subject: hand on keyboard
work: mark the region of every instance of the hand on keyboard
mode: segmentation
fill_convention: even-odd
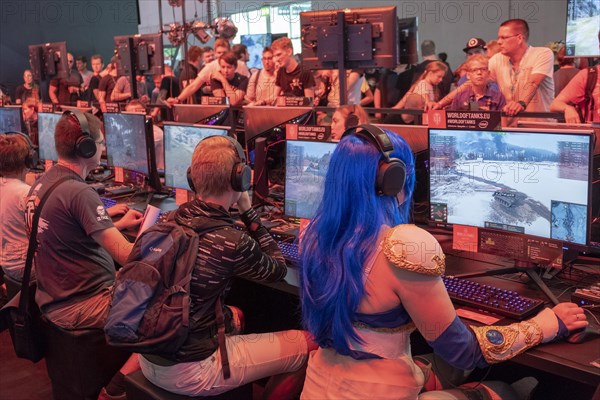
[[[121,219],[115,223],[115,227],[116,227],[120,230],[125,230],[131,228],[135,228],[140,225],[143,219],[143,214],[136,210],[129,209],[125,215]]]
[[[123,204],[117,204],[107,209],[108,214],[111,218],[117,216],[126,214],[129,209],[129,208],[126,204],[122,203]]]

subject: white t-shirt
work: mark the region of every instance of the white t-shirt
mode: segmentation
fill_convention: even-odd
[[[550,105],[554,98],[554,84],[553,73],[554,57],[552,52],[549,48],[541,47],[529,47],[526,51],[520,63],[519,68],[513,69],[512,65],[508,56],[498,53],[489,60],[490,80],[495,80],[498,84],[507,102],[525,100],[525,96],[527,91],[527,85],[531,81],[530,77],[534,74],[543,74],[545,77],[540,84],[534,96],[529,103],[526,109],[529,112],[550,112]]]
[[[26,199],[30,186],[18,179],[6,178],[0,178],[0,240],[1,244],[0,253],[0,263],[5,274],[16,280],[20,281],[22,278],[26,257],[29,240],[24,217]]]

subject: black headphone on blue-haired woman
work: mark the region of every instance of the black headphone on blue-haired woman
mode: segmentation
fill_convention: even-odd
[[[31,138],[26,134],[22,132],[14,131],[5,132],[6,135],[12,134],[17,135],[23,138],[26,142],[28,146],[28,152],[25,157],[24,162],[25,166],[29,169],[33,169],[38,165],[39,159],[37,148],[31,140]]]
[[[240,144],[234,138],[227,136],[222,136],[214,135],[202,139],[205,140],[215,136],[219,137],[223,137],[227,139],[236,152],[239,160],[233,166],[231,173],[230,183],[234,191],[239,192],[244,192],[250,189],[252,178],[252,172],[251,167],[247,164],[244,150]],[[187,178],[188,184],[192,191],[196,191],[193,183],[191,165],[187,168]]]
[[[376,193],[381,196],[395,196],[403,190],[406,177],[406,164],[401,160],[390,155],[394,150],[393,145],[387,134],[380,128],[376,126],[367,124],[350,127],[343,133],[342,138],[348,135],[354,135],[364,139],[373,145],[378,149],[382,156],[379,162],[376,175]]]

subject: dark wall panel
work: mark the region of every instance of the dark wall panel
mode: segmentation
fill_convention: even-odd
[[[28,55],[28,45],[50,42],[67,41],[67,50],[76,56],[84,55],[89,59],[92,54],[100,53],[105,61],[111,57],[114,47],[113,36],[135,34],[138,30],[138,19],[137,0],[66,0],[62,1],[44,0],[1,0],[0,5],[0,83],[8,88],[8,93],[13,97],[16,86],[22,83],[22,71],[29,68]],[[91,69],[90,61],[87,68]]]

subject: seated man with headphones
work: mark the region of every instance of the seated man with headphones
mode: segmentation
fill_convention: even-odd
[[[50,195],[41,212],[37,238],[39,245],[35,258],[35,265],[37,277],[37,291],[36,300],[42,312],[50,321],[64,329],[103,328],[110,299],[110,288],[115,278],[115,261],[124,264],[133,246],[118,230],[136,227],[141,222],[142,214],[125,206],[114,207],[111,212],[107,211],[95,190],[86,184],[85,179],[89,172],[98,166],[104,143],[100,120],[90,114],[74,110],[65,112],[57,124],[55,132],[55,143],[59,161],[32,185],[26,205],[26,221],[29,226],[36,207],[47,189],[64,176],[71,178],[59,185]],[[112,214],[126,214],[114,225],[111,218]]]
[[[37,152],[31,140],[26,134],[18,132],[10,132],[0,135],[0,213],[2,220],[0,227],[0,242],[2,247],[0,251],[0,264],[5,274],[19,283],[22,279],[29,239],[27,233],[24,219],[25,205],[25,199],[31,187],[25,183],[26,172],[37,164]]]
[[[251,173],[242,148],[233,138],[221,136],[211,136],[201,141],[194,151],[188,173],[188,180],[196,195],[195,199],[182,205],[175,213],[174,220],[187,227],[193,224],[217,228],[200,235],[198,256],[191,277],[190,333],[185,343],[173,355],[140,355],[139,360],[142,371],[148,380],[165,390],[190,396],[211,396],[225,392],[262,378],[272,376],[265,390],[266,398],[294,398],[301,390],[306,362],[312,343],[303,331],[288,331],[247,335],[237,334],[241,325],[238,313],[222,305],[234,278],[239,277],[262,282],[275,282],[283,279],[287,271],[284,259],[276,243],[262,224],[255,210],[251,208],[251,202],[247,191],[251,185]],[[244,232],[234,229],[234,221],[228,210],[236,205],[248,230]]]

